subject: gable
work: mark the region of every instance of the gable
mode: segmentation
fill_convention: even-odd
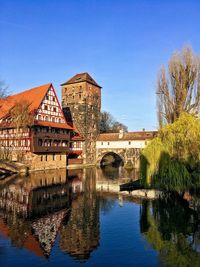
[[[54,89],[52,85],[51,86],[46,93],[38,108],[36,112],[35,118],[37,121],[53,123],[66,124],[66,121],[60,105],[56,94]]]

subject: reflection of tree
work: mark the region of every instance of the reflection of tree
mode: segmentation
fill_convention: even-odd
[[[196,213],[190,210],[177,201],[169,199],[163,200],[155,200],[150,207],[150,203],[144,202],[141,208],[141,216],[140,221],[141,231],[144,235],[148,242],[159,252],[162,262],[167,266],[199,266],[200,258],[200,254],[195,250],[195,246],[199,245],[199,240],[198,217]]]
[[[90,257],[90,252],[94,249],[99,245],[99,200],[96,194],[95,189],[95,179],[94,174],[92,170],[87,170],[86,177],[84,184],[84,189],[85,193],[79,196],[80,197],[72,202],[72,208],[69,220],[67,224],[62,226],[60,232],[61,237],[60,242],[60,246],[62,250],[67,252],[78,259],[86,259]]]

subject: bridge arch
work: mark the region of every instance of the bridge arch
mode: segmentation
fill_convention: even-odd
[[[124,165],[125,161],[124,155],[123,155],[120,153],[113,151],[107,151],[105,152],[100,155],[99,156],[97,160],[97,164],[101,167],[111,164],[117,164],[118,166],[120,165]]]

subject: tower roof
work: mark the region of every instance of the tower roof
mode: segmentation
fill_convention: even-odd
[[[77,74],[71,78],[67,81],[61,84],[61,86],[69,84],[72,84],[82,82],[87,82],[96,86],[100,88],[101,88],[101,86],[97,84],[95,80],[86,72],[82,73]]]

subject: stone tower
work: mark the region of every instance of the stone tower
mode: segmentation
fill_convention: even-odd
[[[83,153],[84,163],[88,164],[95,163],[96,145],[96,139],[99,132],[99,125],[101,105],[101,87],[95,81],[88,73],[81,73],[77,74],[66,82],[61,84],[62,90],[62,104],[63,110],[68,121],[74,123],[76,127],[82,136],[85,140],[83,147]]]

